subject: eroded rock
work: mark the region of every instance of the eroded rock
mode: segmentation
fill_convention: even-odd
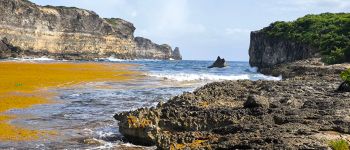
[[[337,74],[329,74],[326,76],[319,76],[307,75],[302,78],[298,77],[288,79],[280,81],[250,81],[246,80],[217,82],[208,84],[198,89],[192,93],[185,93],[171,99],[167,102],[152,109],[140,109],[135,111],[127,112],[118,115],[116,119],[120,121],[120,132],[131,140],[139,138],[139,140],[149,140],[155,144],[159,149],[191,149],[328,149],[329,140],[334,140],[334,136],[318,136],[325,133],[336,133],[338,137],[349,137],[350,133],[350,94],[346,92],[342,93],[334,91],[342,81]],[[147,130],[142,129],[138,126],[133,126],[127,123],[127,116],[136,115],[139,121],[145,120],[149,120],[153,123],[147,127]],[[130,134],[138,136],[130,138]]]
[[[267,108],[269,107],[269,103],[268,99],[262,96],[252,95],[250,95],[247,100],[244,104],[244,107],[247,108],[257,108],[255,107]]]

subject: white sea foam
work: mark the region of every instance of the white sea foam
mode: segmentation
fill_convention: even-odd
[[[231,75],[225,75],[205,74],[197,74],[189,73],[191,74],[183,73],[151,73],[147,75],[151,77],[162,78],[166,80],[183,81],[213,81],[232,80],[242,80],[246,79],[251,80],[256,80],[260,79],[265,80],[281,80],[282,77],[277,77],[267,76],[260,74],[251,74]]]
[[[111,56],[107,58],[103,58],[97,59],[96,57],[96,60],[99,60],[113,62],[117,62],[132,61],[160,61],[162,60],[150,59],[120,59],[113,57],[115,56]]]
[[[112,57],[109,57],[102,60],[104,60],[112,62],[116,62],[127,61],[122,59],[117,59],[117,58],[110,56]]]
[[[56,59],[52,59],[47,57],[41,57],[37,58],[33,57],[25,57],[23,58],[14,58],[14,60],[23,61],[53,61]]]

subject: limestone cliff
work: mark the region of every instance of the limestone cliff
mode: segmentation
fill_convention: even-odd
[[[251,33],[250,39],[250,43],[249,54],[250,58],[249,62],[252,67],[258,67],[260,70],[266,68],[271,68],[279,64],[291,62],[312,57],[316,55],[317,50],[311,46],[303,43],[290,40],[286,40],[282,38],[271,37],[260,31],[256,31]]]
[[[162,59],[172,59],[181,60],[182,58],[180,53],[179,52],[178,48],[175,48],[173,51],[170,46],[166,44],[160,45],[154,43],[150,40],[142,37],[135,37],[134,40],[136,44],[136,47],[135,56],[139,58],[145,58],[149,59],[153,58]]]
[[[48,55],[51,57],[69,59],[92,59],[98,57],[107,57],[112,55],[122,59],[168,59],[172,58],[177,59],[182,57],[174,56],[173,51],[170,46],[155,46],[150,49],[139,46],[147,43],[140,43],[134,36],[135,27],[130,23],[121,19],[114,18],[108,19],[101,18],[94,12],[78,8],[66,7],[40,6],[26,0],[0,0],[0,38],[6,38],[9,43],[26,51],[20,55],[28,55],[33,54]]]

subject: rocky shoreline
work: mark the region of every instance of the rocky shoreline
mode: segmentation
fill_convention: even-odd
[[[344,70],[349,66],[345,64],[341,65],[325,66],[315,62],[320,59],[309,59],[283,66],[292,70],[284,71],[291,74],[281,81],[251,81],[247,80],[218,82],[208,84],[191,93],[185,93],[153,108],[145,108],[114,115],[119,122],[119,130],[130,142],[143,145],[155,145],[160,149],[328,149],[330,141],[339,139],[350,140],[350,93],[335,92],[342,81],[339,77],[339,71]],[[305,67],[308,72],[298,70]]]
[[[261,31],[252,32],[249,51],[250,59],[249,63],[253,67],[257,67],[259,72],[264,74],[283,77],[282,81],[253,81],[247,80],[229,81],[210,83],[190,93],[185,93],[171,99],[165,103],[153,108],[144,108],[133,111],[121,113],[114,116],[119,122],[119,130],[130,142],[143,145],[156,145],[158,149],[290,149],[330,149],[330,142],[342,139],[350,143],[350,92],[338,92],[337,90],[342,81],[339,75],[343,71],[350,67],[350,64],[343,64],[327,65],[322,62],[319,54],[319,50],[305,43],[269,36]]]

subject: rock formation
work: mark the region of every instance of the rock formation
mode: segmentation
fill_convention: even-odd
[[[341,139],[350,140],[350,122],[349,117],[350,93],[341,93],[336,90],[341,81],[337,74],[329,74],[325,76],[309,75],[296,76],[282,81],[251,81],[247,80],[237,81],[229,81],[212,83],[198,89],[192,93],[185,93],[153,108],[144,108],[134,111],[118,114],[114,117],[119,121],[119,130],[129,141],[137,144],[150,145],[154,144],[160,149],[282,149],[328,149],[330,141]]]
[[[158,45],[153,43],[140,43],[139,39],[134,39],[133,35],[135,28],[132,23],[116,18],[104,19],[99,17],[96,13],[91,11],[70,7],[39,6],[26,0],[0,0],[0,38],[6,37],[11,44],[29,52],[34,52],[27,55],[33,55],[40,53],[44,53],[52,57],[66,59],[92,59],[100,57],[108,57],[112,55],[122,59],[169,59],[171,58],[176,59],[181,58],[179,53],[173,52],[170,46]],[[146,45],[148,44],[154,45],[151,47],[141,47],[138,45]]]
[[[182,60],[182,56],[181,56],[179,47],[175,47],[175,48],[172,54],[172,58],[176,60]]]
[[[179,48],[172,50],[170,46],[166,44],[160,45],[154,43],[150,40],[142,37],[135,37],[134,42],[135,40],[136,46],[135,50],[136,50],[135,56],[138,58],[142,57],[143,58],[150,59],[154,58],[163,59],[167,59],[165,60],[172,59],[181,60],[182,58],[182,57],[179,51]]]
[[[312,57],[317,55],[317,49],[316,49],[309,45],[298,42],[268,36],[264,33],[260,31],[256,31],[251,33],[250,39],[250,43],[249,54],[250,58],[249,62],[252,67],[258,67],[259,71],[262,69],[272,68],[277,65],[285,63],[292,62]]]
[[[116,114],[115,119],[119,121],[119,130],[130,142],[147,145],[156,145],[158,149],[289,149],[330,149],[330,142],[342,139],[350,143],[350,93],[346,92],[350,85],[343,84],[339,87],[342,81],[338,74],[350,67],[348,64],[325,65],[318,56],[316,49],[311,46],[298,42],[267,36],[260,31],[251,33],[251,43],[249,51],[251,65],[258,68],[260,72],[277,76],[282,75],[284,79],[280,81],[251,81],[247,80],[216,82],[208,84],[192,92],[176,96],[165,103],[160,103],[157,107],[149,108],[143,108],[133,111]]]
[[[212,68],[217,67],[218,68],[222,68],[227,66],[225,60],[226,59],[221,59],[220,56],[218,56],[216,61],[210,66],[207,68]]]
[[[9,44],[6,38],[2,38],[4,39],[0,40],[0,59],[2,59],[12,57],[16,57],[24,52],[18,47],[14,47],[13,45]]]
[[[337,91],[342,92],[350,92],[350,86],[349,82],[344,81],[344,82],[340,84],[337,90]]]

